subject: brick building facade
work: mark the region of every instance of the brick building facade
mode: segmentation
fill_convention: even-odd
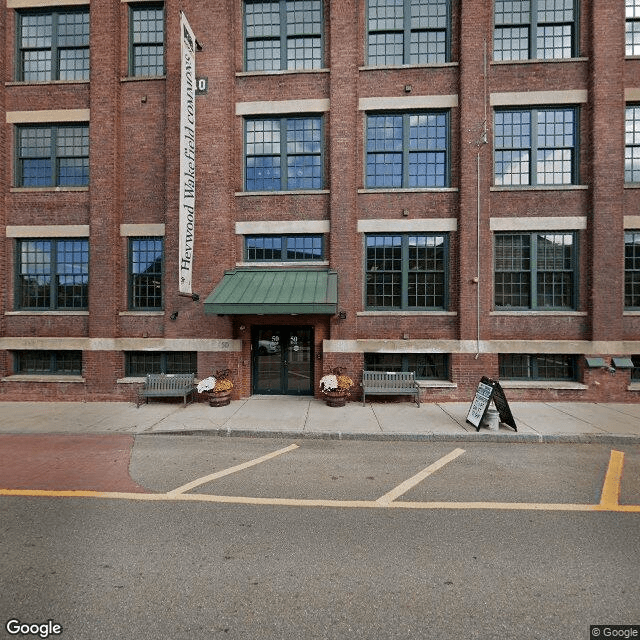
[[[200,379],[223,367],[231,370],[236,398],[257,394],[317,394],[320,376],[339,365],[357,380],[362,368],[416,371],[424,401],[469,400],[481,375],[499,379],[512,399],[636,402],[640,397],[640,0],[621,2],[586,0],[464,2],[460,0],[329,0],[133,2],[115,0],[7,0],[0,13],[0,148],[0,274],[5,285],[0,298],[0,395],[1,399],[131,400],[143,373],[194,371]],[[181,116],[185,112],[182,11],[195,35],[195,205],[191,288],[180,292]]]

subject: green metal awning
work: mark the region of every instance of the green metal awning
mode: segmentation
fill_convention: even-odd
[[[266,269],[257,268],[226,271],[222,280],[204,302],[205,314],[231,315],[249,314],[337,314],[337,272],[329,270],[291,269]]]

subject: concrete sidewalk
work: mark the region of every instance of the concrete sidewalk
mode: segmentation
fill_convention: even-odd
[[[321,400],[307,397],[269,396],[254,396],[248,399],[233,401],[229,406],[213,408],[203,403],[190,404],[185,408],[179,403],[154,401],[136,408],[135,404],[118,402],[73,403],[67,402],[0,402],[0,433],[63,433],[198,434],[302,438],[402,440],[537,442],[596,442],[610,444],[640,444],[640,404],[604,404],[561,402],[510,402],[518,431],[502,424],[497,432],[483,427],[478,431],[466,421],[470,403],[423,403],[419,409],[413,402],[369,403],[364,408],[360,402],[348,402],[344,408],[330,408]]]

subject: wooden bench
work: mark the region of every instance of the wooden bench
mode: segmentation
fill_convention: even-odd
[[[137,406],[138,408],[143,398],[148,402],[149,397],[182,397],[185,407],[187,403],[187,397],[194,392],[194,383],[195,373],[188,374],[147,374],[143,387],[138,390]]]
[[[418,408],[420,405],[420,389],[413,372],[391,372],[369,371],[364,370],[362,378],[363,400],[363,406],[365,406],[367,394],[386,395],[414,395]]]

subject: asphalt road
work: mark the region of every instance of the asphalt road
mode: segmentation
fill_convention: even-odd
[[[605,484],[612,482],[610,448],[593,445],[463,445],[463,449],[447,443],[387,443],[147,436],[107,443],[86,442],[85,461],[74,476],[72,464],[81,454],[65,455],[70,443],[52,441],[52,465],[46,462],[23,448],[21,495],[0,495],[1,637],[11,637],[4,624],[12,618],[28,624],[51,621],[62,626],[63,639],[311,638],[550,639],[588,639],[590,624],[640,624],[640,512],[575,510],[575,505],[598,505]],[[619,477],[619,505],[640,505],[640,446],[621,448],[624,464]],[[64,490],[73,477],[98,491],[109,491],[109,483],[123,483],[117,495],[30,495],[25,485],[34,469],[41,489]],[[90,459],[103,461],[92,478]],[[0,470],[0,487],[7,488],[7,473]],[[6,462],[7,445],[0,437],[0,453]],[[14,440],[12,455],[20,451]]]

